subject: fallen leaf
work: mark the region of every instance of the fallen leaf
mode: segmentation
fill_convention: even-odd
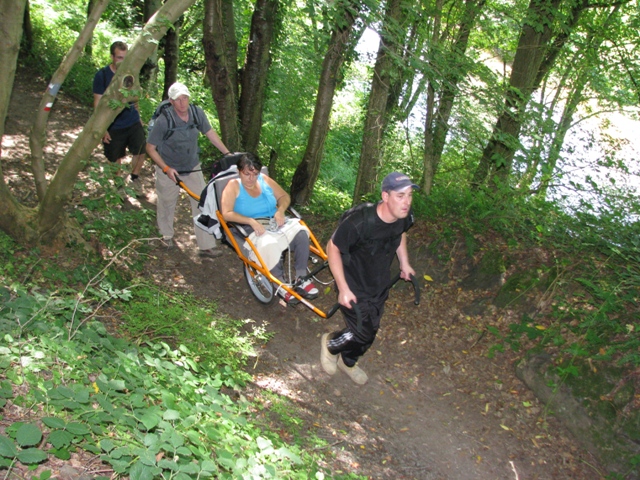
[[[425,276],[423,278],[427,281],[433,281],[432,277],[431,277],[428,275],[424,275]]]
[[[505,430],[509,431],[510,429],[510,428],[502,424],[499,426]]]

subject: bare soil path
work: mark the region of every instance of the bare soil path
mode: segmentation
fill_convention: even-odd
[[[313,435],[326,439],[335,459],[331,471],[360,473],[374,479],[511,479],[601,479],[599,463],[580,448],[575,440],[513,374],[518,355],[508,351],[490,359],[487,355],[493,339],[483,331],[488,327],[518,316],[519,312],[499,311],[490,305],[496,290],[465,290],[460,283],[465,268],[450,262],[442,264],[425,248],[432,242],[427,224],[419,223],[409,232],[412,263],[420,278],[428,274],[434,281],[422,280],[422,303],[414,306],[411,284],[399,284],[392,290],[376,343],[359,363],[371,378],[365,386],[357,386],[340,372],[330,378],[319,366],[320,334],[342,327],[340,313],[329,319],[321,319],[303,306],[261,305],[253,298],[243,278],[242,265],[231,250],[225,247],[223,256],[214,260],[198,258],[186,198],[180,203],[175,249],[155,248],[145,268],[149,278],[165,287],[188,291],[217,304],[220,312],[233,317],[251,319],[274,334],[248,369],[255,379],[245,394],[261,400],[266,408],[256,414],[275,428],[286,419],[269,410],[269,397],[262,394],[268,390],[286,397],[300,408],[300,435]],[[3,170],[9,184],[24,202],[29,200],[30,181],[24,161],[29,124],[46,84],[22,69],[17,76],[2,149]],[[51,172],[89,115],[89,109],[61,95],[52,111],[47,160]],[[143,171],[146,199],[131,202],[131,208],[152,208],[153,185],[152,170],[148,164]],[[325,241],[332,227],[320,219],[306,218],[317,236]],[[335,302],[334,290],[323,293],[317,303],[326,309]],[[456,251],[447,253],[452,259],[465,254]]]

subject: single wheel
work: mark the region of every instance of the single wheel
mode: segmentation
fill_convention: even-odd
[[[244,269],[246,280],[251,291],[258,301],[264,304],[272,304],[276,298],[274,285],[263,274],[251,267],[245,264]]]

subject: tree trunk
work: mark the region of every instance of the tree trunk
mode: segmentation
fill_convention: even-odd
[[[259,144],[262,122],[262,117],[267,76],[271,60],[270,52],[274,31],[275,21],[279,5],[279,0],[257,0],[252,18],[249,43],[241,80],[241,92],[239,108],[240,128],[240,134],[243,141],[244,149],[251,152],[256,152]]]
[[[24,243],[50,243],[61,236],[68,237],[67,230],[73,230],[65,214],[65,207],[72,192],[79,172],[84,166],[91,153],[108,127],[127,102],[136,98],[140,93],[137,75],[146,58],[152,53],[158,41],[166,31],[166,25],[174,22],[196,0],[169,0],[148,23],[131,47],[129,52],[83,130],[63,159],[41,201],[36,212],[28,210],[17,203],[8,190],[2,176],[0,180],[0,207],[4,208],[0,223],[0,228],[13,236],[18,232],[33,232],[28,235],[12,237],[18,241]],[[15,35],[13,64],[7,61],[3,65],[13,65],[10,82],[0,82],[0,92],[6,92],[9,97],[15,71],[15,61],[19,36]],[[3,12],[12,11],[14,20],[19,18],[17,32],[21,31],[24,2],[17,17],[11,7],[15,0],[0,0]],[[0,48],[0,58],[12,49],[8,43],[10,29],[5,31],[0,41],[5,42],[4,48]],[[0,96],[0,102],[4,102],[2,126],[6,117],[8,100]],[[5,27],[8,16],[3,14],[0,26]],[[110,108],[110,102],[119,102],[120,107],[115,109]],[[0,75],[6,75],[10,68],[5,68]]]
[[[581,13],[587,6],[586,0],[582,0],[574,4],[567,21],[559,29],[560,33],[554,40],[552,28],[556,22],[555,16],[561,16],[560,5],[563,0],[531,0],[521,32],[511,73],[509,87],[505,96],[505,106],[494,127],[492,135],[484,150],[472,181],[475,186],[481,185],[491,178],[495,180],[494,185],[505,182],[511,173],[513,158],[517,149],[520,148],[519,135],[523,120],[523,115],[533,92],[538,88],[542,80],[551,68],[559,52],[579,19]]]
[[[576,59],[568,63],[565,79],[571,79],[571,90],[566,100],[560,121],[550,134],[552,138],[546,158],[541,170],[539,185],[536,191],[537,196],[544,198],[548,190],[559,160],[566,135],[573,125],[573,118],[579,106],[584,100],[584,91],[593,78],[593,61],[598,58],[602,45],[607,39],[601,32],[609,32],[619,20],[621,4],[613,5],[611,12],[605,12],[605,17],[602,25],[598,27],[595,21],[592,22],[592,29],[590,29],[585,48],[575,53],[583,58],[582,62]],[[555,101],[551,107],[550,116],[555,112]],[[566,82],[561,82],[557,88],[566,88]]]
[[[30,14],[30,9],[28,0],[25,5],[24,15],[23,30],[23,52],[27,54],[27,55],[31,55],[34,43],[33,30]]]
[[[168,98],[168,91],[171,85],[176,82],[178,78],[179,56],[180,32],[182,21],[178,20],[174,25],[174,27],[168,30],[164,38],[164,73],[163,100]]]
[[[4,134],[5,122],[14,81],[25,13],[26,0],[0,0],[0,60],[0,160],[2,156],[1,140]],[[7,187],[2,169],[2,162],[0,161],[0,217],[0,228],[14,238],[24,238],[26,233],[25,229],[31,224],[22,221],[22,228],[18,228],[18,219],[27,217],[27,209],[19,204],[11,194]]]
[[[296,169],[292,180],[291,191],[292,204],[304,205],[310,200],[319,173],[320,165],[324,150],[324,145],[329,126],[329,122],[335,93],[337,86],[341,81],[343,76],[341,69],[345,59],[345,53],[350,44],[355,44],[356,42],[350,42],[353,27],[358,16],[360,7],[358,3],[347,1],[344,6],[343,15],[332,33],[323,62],[313,118],[306,149],[301,162]]]
[[[220,124],[220,133],[223,141],[227,147],[233,151],[243,151],[243,140],[240,133],[240,127],[238,107],[239,103],[237,51],[238,47],[236,39],[233,6],[232,0],[205,0],[205,10],[203,30],[203,44],[206,63],[207,75],[211,84],[213,96]]]
[[[43,200],[47,186],[43,156],[43,151],[46,140],[46,129],[51,108],[62,84],[70,71],[80,56],[86,44],[91,38],[94,29],[110,0],[96,0],[95,7],[88,17],[87,22],[76,40],[52,77],[40,103],[30,134],[31,164],[35,182],[37,196],[39,201]]]
[[[381,144],[384,132],[385,118],[393,65],[393,58],[397,50],[397,39],[391,32],[398,28],[402,24],[401,20],[405,14],[401,0],[388,0],[386,9],[382,35],[374,70],[363,133],[363,139],[358,170],[353,199],[355,205],[377,190],[377,179],[380,161]]]
[[[477,16],[487,0],[465,0],[465,10],[461,19],[456,36],[451,47],[449,57],[454,65],[450,68],[441,82],[442,88],[435,115],[432,108],[427,110],[425,126],[424,173],[422,184],[425,194],[430,194],[439,163],[441,159],[449,129],[449,121],[460,82],[467,74],[467,68],[461,67],[467,63],[464,59],[468,45],[470,32],[475,24]],[[432,95],[436,94],[431,85]]]
[[[156,83],[158,68],[158,49],[156,48],[149,58],[145,62],[140,72],[140,82],[144,88],[148,88],[148,86]],[[162,5],[162,0],[144,0],[143,13],[143,19],[145,23],[157,12]],[[172,29],[168,29],[167,35],[174,30]]]
[[[26,0],[0,0],[0,49],[0,141],[4,134],[4,127],[15,76],[17,61],[20,45]],[[0,162],[0,174],[2,173],[1,164]],[[0,145],[0,156],[1,154],[1,143]]]

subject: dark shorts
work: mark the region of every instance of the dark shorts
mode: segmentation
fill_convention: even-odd
[[[111,140],[109,144],[104,143],[104,153],[107,159],[111,162],[116,162],[120,159],[126,156],[126,150],[128,149],[131,155],[137,155],[145,153],[146,141],[145,131],[141,123],[138,122],[131,126],[123,129],[117,129],[109,130]]]

